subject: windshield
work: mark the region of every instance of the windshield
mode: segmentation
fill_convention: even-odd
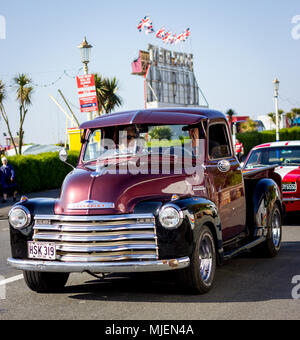
[[[192,157],[196,156],[197,152],[197,147],[199,139],[199,129],[197,128],[179,125],[155,126],[137,126],[132,125],[120,127],[111,127],[95,130],[91,132],[87,141],[83,158],[83,162],[89,162],[101,159],[107,159],[117,157],[125,157],[129,155],[138,155],[157,154],[176,155]]]
[[[286,147],[268,148],[264,148],[253,151],[250,156],[245,166],[246,169],[251,169],[260,167],[265,166],[275,165],[284,166],[300,166],[300,146],[284,146]]]

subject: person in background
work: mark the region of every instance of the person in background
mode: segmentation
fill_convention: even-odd
[[[240,162],[242,162],[242,159],[244,155],[244,147],[242,142],[240,142],[237,138],[235,147],[236,149],[236,154],[239,161]]]
[[[3,194],[3,198],[2,203],[6,203],[9,194],[13,193],[13,201],[16,202],[17,192],[17,186],[15,176],[15,172],[12,166],[8,164],[8,161],[6,157],[4,157],[0,160],[2,161],[2,165],[0,169],[1,182]]]

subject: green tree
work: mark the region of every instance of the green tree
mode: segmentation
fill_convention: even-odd
[[[106,98],[106,85],[105,81],[103,77],[97,73],[94,74],[94,75],[96,91],[97,96],[98,108],[98,115],[100,116],[104,111],[105,102]]]
[[[118,107],[122,106],[122,101],[121,97],[117,94],[117,92],[119,89],[119,87],[117,79],[115,77],[111,79],[106,79],[106,91],[107,89],[106,96],[105,109],[106,113],[110,113],[115,109],[113,108]]]
[[[149,134],[152,139],[161,140],[165,139],[167,140],[171,140],[172,136],[172,130],[168,127],[155,127]]]
[[[230,124],[231,130],[231,132],[233,132],[232,128],[233,122],[233,116],[237,115],[236,114],[236,113],[233,109],[229,109],[226,113],[226,115],[228,118]]]
[[[1,116],[3,119],[7,127],[8,133],[10,137],[12,143],[16,153],[17,155],[17,148],[12,134],[11,131],[7,114],[4,106],[4,102],[6,98],[6,92],[5,85],[0,79],[0,110]]]
[[[291,112],[286,113],[286,117],[287,117],[289,121],[289,125],[292,126],[295,119],[296,119],[297,115],[295,114],[291,111]]]
[[[248,132],[252,132],[257,131],[257,122],[256,122],[253,120],[249,118],[247,121],[241,124],[241,132],[243,133]]]
[[[103,78],[102,76],[95,72],[94,76],[97,96],[98,106],[98,114],[99,116],[105,113],[110,113],[117,107],[122,106],[122,101],[121,97],[117,93],[119,89],[117,80],[115,77],[111,79],[107,78]]]
[[[21,156],[22,152],[22,148],[24,137],[24,132],[23,127],[28,110],[29,106],[32,105],[32,100],[33,88],[30,84],[32,83],[31,79],[25,74],[19,74],[13,79],[16,86],[17,97],[17,101],[18,101],[20,106],[19,110],[20,114],[19,121],[19,152],[18,152]]]
[[[276,124],[276,114],[274,113],[269,113],[268,116],[270,119],[272,123],[274,123],[275,126]],[[279,110],[278,113],[279,119],[279,123],[281,122],[282,116],[284,113],[284,111],[283,110]]]

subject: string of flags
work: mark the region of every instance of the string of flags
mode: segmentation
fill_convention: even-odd
[[[76,75],[70,75],[67,70],[64,70],[62,75],[61,75],[54,81],[48,83],[42,84],[38,84],[34,82],[31,82],[31,85],[35,87],[44,87],[44,88],[53,86],[54,85],[61,80],[65,76],[69,78],[76,79],[76,78],[79,74],[83,68],[80,68],[77,73]],[[13,84],[6,86],[9,88],[13,88],[16,86]]]
[[[137,27],[140,33],[143,32],[148,35],[149,34],[153,34],[155,33],[156,38],[161,39],[164,43],[169,44],[178,44],[178,43],[187,41],[191,34],[190,28],[188,28],[183,32],[178,35],[171,32],[165,29],[165,27],[160,28],[157,32],[155,31],[153,27],[153,23],[149,16],[146,16],[142,19],[141,19]]]

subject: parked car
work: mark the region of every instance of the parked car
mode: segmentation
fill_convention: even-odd
[[[265,144],[257,146],[250,152],[244,166],[245,170],[252,170],[271,165],[278,165],[275,171],[282,177],[283,185],[282,183],[283,201],[287,213],[292,212],[300,211],[300,141],[287,142],[278,142]]]
[[[206,109],[158,109],[125,112],[103,116],[82,124],[82,147],[78,166],[65,178],[59,199],[23,199],[11,209],[9,216],[12,256],[7,262],[13,267],[24,271],[25,280],[29,288],[37,292],[49,292],[63,289],[71,272],[86,272],[94,274],[176,271],[178,282],[190,293],[207,293],[213,286],[217,264],[251,249],[274,258],[280,251],[282,232],[281,223],[283,210],[282,206],[281,177],[273,171],[276,166],[268,166],[243,173],[235,154],[228,121],[222,113]],[[67,152],[60,152],[61,161],[67,162]]]

